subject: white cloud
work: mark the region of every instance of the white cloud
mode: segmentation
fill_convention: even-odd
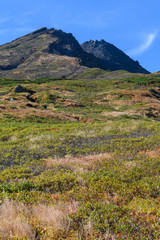
[[[132,56],[136,56],[144,52],[150,47],[157,36],[158,32],[158,31],[153,32],[155,33],[151,33],[149,34],[144,36],[145,40],[144,38],[144,43],[138,47],[128,51],[127,54]]]

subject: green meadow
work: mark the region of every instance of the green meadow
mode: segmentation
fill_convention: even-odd
[[[96,69],[82,75],[80,79],[71,80],[59,79],[40,79],[29,81],[11,80],[0,79],[0,216],[0,239],[65,239],[69,240],[80,239],[112,239],[145,240],[149,239],[160,240],[160,75],[146,75],[119,77],[120,73],[110,79],[89,79],[98,70]],[[20,92],[15,91],[16,85],[21,85],[24,89]],[[102,76],[108,74],[101,72]]]

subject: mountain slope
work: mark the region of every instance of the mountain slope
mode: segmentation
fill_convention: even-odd
[[[79,69],[82,64],[83,59],[89,59],[90,66],[96,66],[90,56],[90,54],[85,53],[82,49],[79,44],[71,34],[67,34],[61,31],[50,29],[43,28],[18,39],[10,43],[0,46],[0,76],[10,78],[25,78],[50,77],[60,77],[65,76]],[[84,61],[83,66],[87,65]],[[83,54],[85,55],[83,58]]]
[[[106,64],[110,64],[111,68],[111,70],[126,70],[133,73],[141,73],[148,74],[149,72],[140,66],[138,62],[133,60],[122,51],[113,45],[103,40],[99,41],[95,40],[97,41],[90,40],[83,43],[81,46],[83,49],[85,51],[92,54],[96,57],[103,60]]]
[[[119,65],[115,64],[114,61],[106,61],[101,54],[95,56],[87,50],[86,52],[84,49],[84,43],[81,47],[77,40],[73,36],[72,34],[68,34],[60,30],[42,28],[15,40],[10,43],[5,44],[0,47],[0,78],[28,79],[40,78],[45,77],[53,77],[57,78],[68,77],[78,72],[78,74],[82,73],[90,68],[99,68],[105,70],[113,70],[122,69],[129,70],[132,72],[149,73],[139,66],[131,71],[133,69],[119,68]]]

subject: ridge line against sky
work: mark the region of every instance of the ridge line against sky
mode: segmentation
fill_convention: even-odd
[[[42,27],[61,29],[66,32],[71,32],[80,43],[93,39],[94,40],[98,40],[103,39],[108,42],[113,44],[126,53],[132,58],[139,61],[142,66],[153,73],[160,70],[159,61],[160,43],[159,45],[160,37],[159,31],[160,27],[159,11],[160,5],[160,0],[145,1],[133,0],[129,1],[125,0],[120,0],[108,1],[104,0],[94,1],[88,0],[77,2],[74,0],[44,0],[33,0],[35,1],[27,0],[16,0],[12,1],[8,0],[0,0],[1,5],[0,14],[0,44],[4,44],[24,35],[29,33]]]

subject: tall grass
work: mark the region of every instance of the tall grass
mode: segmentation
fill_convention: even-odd
[[[0,207],[0,235],[1,239],[7,239],[20,238],[35,239],[35,231],[34,231],[29,223],[28,219],[26,216],[28,209],[21,203],[15,203],[14,201],[4,200],[3,204]]]

